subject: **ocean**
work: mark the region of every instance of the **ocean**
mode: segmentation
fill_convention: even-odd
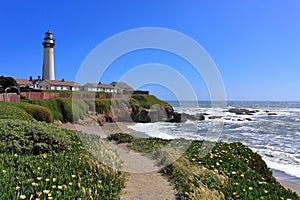
[[[199,140],[205,140],[229,142],[240,142],[247,146],[262,156],[263,160],[267,163],[268,167],[272,170],[275,177],[295,184],[300,185],[300,102],[258,102],[230,101],[226,103],[226,107],[211,106],[211,103],[203,101],[197,102],[180,102],[170,101],[169,104],[172,105],[175,111],[181,113],[185,113],[191,115],[204,114],[206,120],[188,120],[182,123],[167,123],[163,122],[151,123],[138,123],[129,127],[133,130],[144,133],[152,137],[156,137],[168,139],[181,138]],[[251,110],[252,113],[237,114],[229,111],[234,108]]]

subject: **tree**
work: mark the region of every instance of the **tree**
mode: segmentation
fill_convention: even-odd
[[[17,83],[15,79],[11,77],[8,77],[0,76],[0,93],[4,93],[6,89],[7,92],[11,91],[9,92],[15,92],[18,87]]]

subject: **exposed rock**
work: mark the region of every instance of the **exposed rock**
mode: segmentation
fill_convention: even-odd
[[[145,123],[151,122],[151,119],[149,114],[149,110],[144,109],[142,110],[135,115],[133,119],[134,122],[138,122]]]
[[[250,118],[244,118],[248,121],[254,121]]]
[[[269,116],[273,115],[277,115],[277,113],[269,112],[268,113]]]
[[[254,110],[242,109],[236,108],[232,108],[228,110],[228,112],[233,113],[235,113],[237,115],[252,115],[258,111]]]
[[[177,112],[174,112],[172,118],[167,120],[167,122],[172,122],[179,123],[183,121],[181,121],[182,117],[182,114]]]
[[[221,116],[210,116],[207,118],[212,119],[219,119],[223,117]]]
[[[199,115],[198,118],[200,121],[205,120],[205,116],[203,115]]]

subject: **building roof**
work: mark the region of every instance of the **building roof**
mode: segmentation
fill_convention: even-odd
[[[113,85],[115,87],[125,90],[133,90],[133,88],[129,86],[129,85],[124,82],[112,82],[111,85]]]
[[[51,85],[67,86],[80,86],[78,83],[69,81],[65,81],[51,80],[43,80],[46,82],[50,84]]]
[[[114,89],[114,86],[110,84],[105,84],[99,83],[101,84],[97,83],[87,83],[86,86],[91,86],[96,88],[99,87],[107,89]]]
[[[13,78],[16,80],[16,81],[18,85],[32,85],[34,84],[30,81],[26,79]]]

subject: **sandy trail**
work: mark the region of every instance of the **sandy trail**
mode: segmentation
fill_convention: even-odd
[[[144,156],[139,153],[129,150],[126,146],[126,144],[116,144],[112,142],[109,142],[111,148],[115,150],[119,155],[122,161],[124,162],[123,167],[123,171],[127,172],[127,178],[126,187],[122,191],[120,197],[121,200],[154,200],[158,199],[169,200],[176,199],[176,191],[167,179],[158,172],[159,168],[156,166],[154,161]],[[80,131],[90,134],[98,135],[102,138],[106,138],[108,135],[119,132],[128,133],[133,133],[131,129],[127,128],[128,123],[107,123],[100,127],[97,125],[87,126],[68,124],[63,124],[62,127],[63,128]]]

